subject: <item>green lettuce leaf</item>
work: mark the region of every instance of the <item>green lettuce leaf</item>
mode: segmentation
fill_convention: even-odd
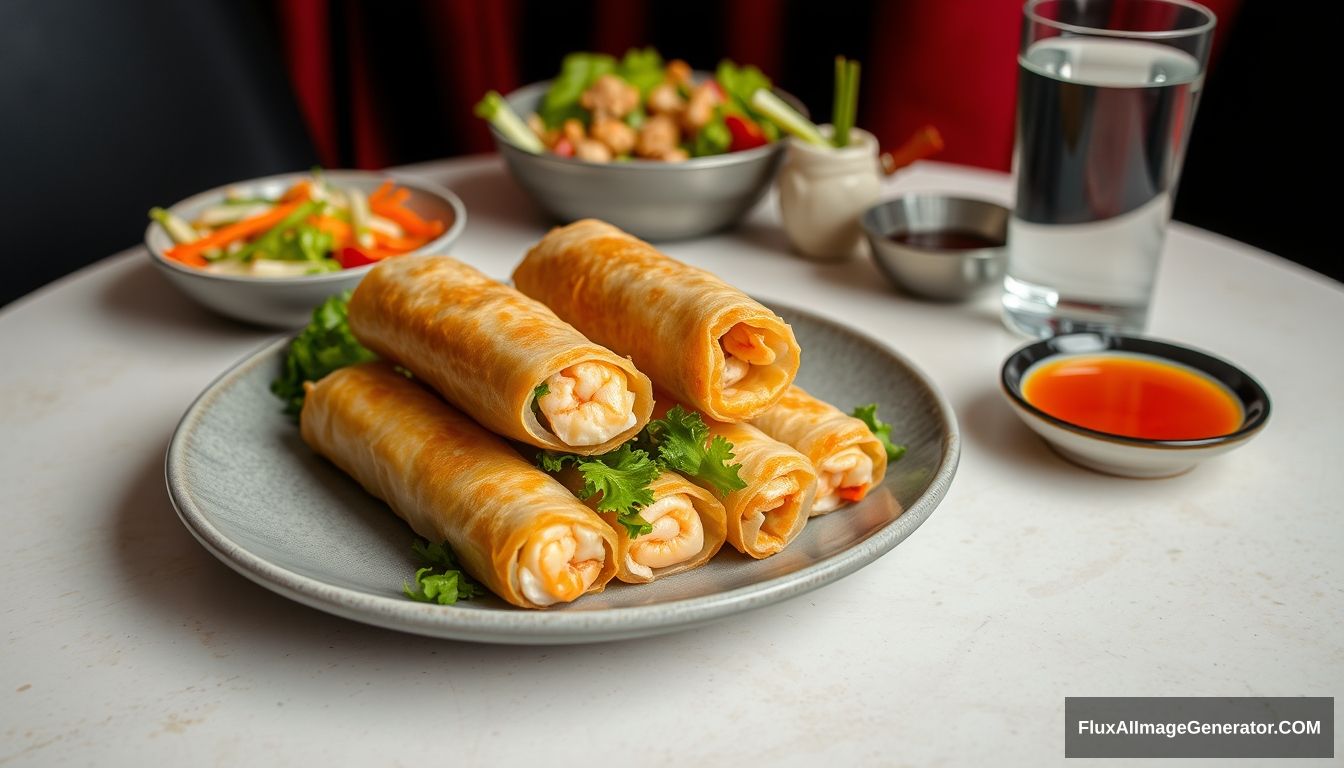
[[[889,462],[894,462],[902,458],[907,449],[904,445],[897,445],[892,442],[891,437],[892,426],[878,419],[876,414],[877,405],[873,403],[856,407],[851,415],[862,420],[869,429],[883,444]]]
[[[616,60],[610,55],[578,52],[567,55],[562,61],[561,70],[542,99],[538,112],[544,123],[551,128],[559,127],[567,118],[577,118],[587,123],[586,112],[578,103],[582,94],[600,75],[616,71]]]
[[[296,417],[301,411],[304,399],[304,382],[317,380],[342,367],[376,359],[374,354],[359,344],[349,329],[348,320],[348,302],[351,295],[348,291],[329,298],[315,309],[310,322],[291,343],[285,361],[282,375],[271,384],[271,392],[285,403],[285,412]]]
[[[414,574],[414,585],[403,581],[403,592],[408,598],[421,602],[435,602],[441,605],[449,605],[461,600],[467,600],[485,594],[485,590],[461,569],[459,562],[447,543],[432,543],[423,539],[416,539],[412,544],[412,549],[422,565]]]

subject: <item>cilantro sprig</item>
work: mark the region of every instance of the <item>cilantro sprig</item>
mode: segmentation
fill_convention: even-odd
[[[568,463],[574,464],[583,479],[583,485],[575,494],[582,500],[601,494],[595,505],[599,512],[616,512],[618,521],[626,530],[630,539],[653,532],[652,525],[639,514],[639,509],[654,503],[650,486],[661,470],[645,451],[633,448],[629,442],[608,453],[589,457],[545,451],[538,454],[538,464],[547,472],[558,472]]]
[[[740,476],[740,464],[728,463],[735,457],[732,444],[719,434],[707,441],[709,429],[700,414],[675,406],[661,419],[650,421],[641,437],[656,454],[661,465],[711,485],[723,495],[744,488],[748,485]]]
[[[296,417],[302,409],[305,395],[303,384],[307,381],[315,381],[340,368],[375,359],[375,355],[356,340],[348,325],[348,302],[352,292],[348,291],[329,298],[316,308],[309,323],[291,343],[286,358],[282,375],[271,384],[271,392],[285,402],[285,413]]]
[[[459,600],[468,600],[485,594],[485,590],[462,570],[454,554],[446,543],[438,544],[417,538],[412,544],[412,549],[423,566],[415,571],[414,585],[403,581],[403,591],[408,598],[421,602],[435,602],[441,605],[455,604]]]
[[[878,419],[876,413],[878,406],[874,403],[855,407],[851,415],[860,419],[879,440],[883,445],[889,462],[894,462],[902,458],[906,451],[906,446],[894,444],[891,440],[892,425]]]

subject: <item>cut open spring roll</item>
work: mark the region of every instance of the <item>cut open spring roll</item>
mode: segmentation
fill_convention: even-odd
[[[808,518],[816,489],[816,474],[810,462],[804,455],[746,423],[726,423],[705,419],[709,432],[708,441],[719,435],[733,445],[733,463],[740,464],[739,476],[747,484],[739,490],[723,493],[710,484],[691,479],[711,493],[725,506],[728,543],[741,552],[757,559],[768,557],[784,549],[802,530]],[[655,410],[656,417],[661,419],[674,404],[660,401]]]
[[[812,516],[821,515],[863,498],[870,489],[880,484],[887,468],[887,456],[884,447],[863,422],[816,398],[796,385],[790,388],[779,402],[750,422],[771,437],[795,448],[811,461],[818,477],[817,489],[811,512]]]
[[[790,327],[772,311],[710,273],[673,260],[641,240],[601,221],[583,220],[553,230],[531,249],[512,275],[518,290],[544,303],[594,341],[633,359],[634,363],[673,396],[715,420],[733,422],[748,420],[778,401],[797,373],[801,353]]]
[[[586,455],[605,453],[634,436],[648,420],[653,404],[650,380],[628,360],[592,342],[542,304],[460,262],[442,255],[388,259],[375,266],[358,286],[349,303],[349,326],[360,342],[380,356],[401,365],[492,432],[538,447]]]
[[[701,566],[714,556],[724,544],[726,536],[726,514],[723,504],[708,491],[694,484],[675,472],[664,471],[649,485],[654,502],[638,511],[640,516],[653,526],[653,531],[631,540],[624,525],[618,524],[616,512],[597,513],[617,532],[617,580],[629,583],[645,583]],[[573,492],[584,484],[578,469],[568,468],[559,477]],[[589,497],[586,503],[595,510],[601,495]]]
[[[419,535],[433,542],[448,541],[466,571],[504,600],[524,608],[541,608],[602,590],[616,572],[616,537],[608,524],[577,500],[564,486],[520,457],[509,445],[383,361],[343,368],[309,385],[299,422],[304,441],[389,505]]]

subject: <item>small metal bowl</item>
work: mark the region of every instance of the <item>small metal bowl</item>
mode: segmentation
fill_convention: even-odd
[[[880,203],[865,212],[860,220],[878,267],[893,285],[909,293],[926,298],[948,301],[968,299],[1000,284],[1004,273],[1008,211],[1005,207],[988,201],[933,194],[910,194]],[[967,233],[1005,244],[994,247],[953,249],[919,247],[891,240],[892,235],[948,231]]]
[[[673,162],[637,160],[608,163],[594,163],[547,153],[534,154],[518,148],[492,126],[492,136],[511,174],[527,194],[550,215],[564,223],[584,218],[598,218],[646,240],[670,240],[697,237],[737,224],[767,192],[783,155],[784,140],[752,149]],[[521,117],[535,112],[551,84],[548,80],[520,88],[504,98]],[[782,98],[793,99],[777,91]]]

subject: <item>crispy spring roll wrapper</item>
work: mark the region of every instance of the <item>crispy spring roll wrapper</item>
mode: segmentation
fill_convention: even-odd
[[[635,435],[648,420],[653,404],[651,381],[628,360],[590,341],[544,305],[458,261],[442,255],[388,259],[373,268],[360,283],[349,304],[349,323],[356,338],[375,353],[408,369],[462,411],[493,432],[541,448],[586,455],[608,452]],[[545,382],[550,390],[538,398],[534,392]]]
[[[885,475],[887,460],[885,448],[861,420],[846,414],[793,385],[779,402],[750,422],[771,437],[796,449],[810,460],[818,476],[817,492],[810,515],[817,516],[862,499],[870,489],[879,485]]]
[[[387,503],[419,535],[433,542],[448,541],[467,572],[503,599],[523,608],[541,608],[602,590],[616,572],[616,536],[608,524],[577,500],[564,486],[520,457],[509,445],[383,361],[341,369],[308,386],[299,424],[304,441]]]
[[[708,491],[694,484],[675,472],[664,471],[649,485],[655,501],[640,513],[654,526],[654,531],[632,540],[624,526],[620,525],[615,512],[598,512],[599,516],[610,525],[616,535],[616,579],[628,583],[645,583],[701,566],[713,557],[726,541],[726,514],[723,504]],[[578,470],[568,467],[558,477],[572,492],[582,487],[584,481]],[[600,495],[585,501],[595,511]]]
[[[739,551],[754,558],[761,559],[782,551],[801,531],[809,516],[817,484],[816,473],[806,456],[746,423],[726,423],[705,419],[711,441],[716,436],[722,436],[733,445],[733,463],[740,463],[739,475],[747,484],[743,488],[724,495],[708,484],[699,483],[724,505],[727,524],[727,542]],[[662,418],[674,403],[661,401],[655,409],[655,418]]]
[[[531,249],[512,275],[518,290],[542,302],[597,343],[628,356],[664,390],[709,417],[728,422],[747,421],[775,403],[793,380],[799,367],[800,351],[790,327],[775,313],[708,272],[675,261],[644,242],[602,221],[583,220],[553,230]]]

